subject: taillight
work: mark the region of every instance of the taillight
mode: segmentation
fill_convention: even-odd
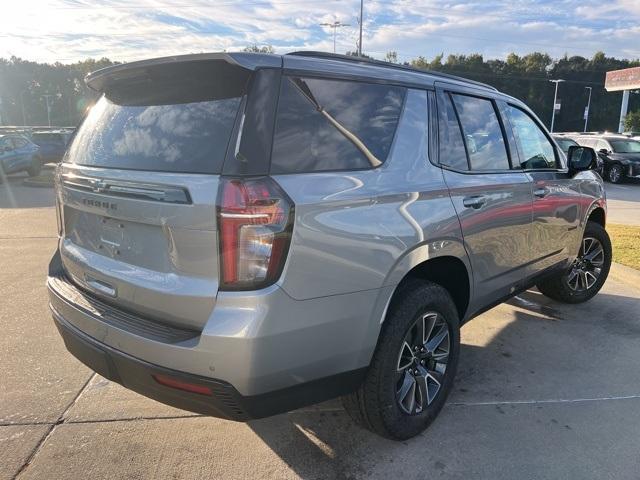
[[[290,242],[293,223],[293,203],[272,179],[265,177],[250,179],[226,178],[222,176],[218,206],[218,217],[221,269],[220,288],[230,290],[251,290],[265,287],[277,281],[282,271],[286,258]]]

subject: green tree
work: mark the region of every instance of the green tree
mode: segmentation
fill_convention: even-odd
[[[637,111],[630,112],[626,115],[624,123],[625,129],[627,131],[640,132],[640,110],[635,110]]]
[[[385,56],[384,61],[395,64],[398,63],[398,59],[397,52],[395,51],[388,51]]]
[[[251,45],[246,47],[242,50],[245,52],[253,53],[274,54],[275,50],[273,46],[269,45],[261,46],[255,45]]]

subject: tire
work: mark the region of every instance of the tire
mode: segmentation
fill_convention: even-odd
[[[31,165],[27,170],[29,177],[34,177],[39,175],[42,168],[42,162],[40,158],[35,156],[32,160]]]
[[[448,292],[439,285],[422,280],[412,279],[401,286],[389,308],[375,352],[363,383],[355,392],[343,398],[343,405],[353,420],[361,426],[386,438],[397,440],[408,439],[424,431],[436,417],[443,406],[452,387],[457,367],[460,345],[458,312]],[[431,333],[427,335],[427,342],[420,342],[428,351],[429,345],[434,346],[432,354],[427,351],[422,353],[407,349],[405,340],[412,336],[419,338],[418,324]],[[407,381],[411,383],[412,376],[416,389],[400,398]],[[446,359],[444,361],[445,341],[436,344],[440,337],[444,338],[446,329]],[[411,367],[400,370],[400,366],[415,365],[415,369]],[[442,360],[446,364],[444,372],[436,371],[442,369]],[[416,403],[410,408],[412,397]]]
[[[545,296],[563,303],[574,304],[586,302],[598,293],[606,281],[610,269],[612,258],[612,249],[609,237],[605,229],[600,225],[594,222],[588,222],[583,237],[578,257],[567,271],[550,278],[538,284],[537,287]],[[596,257],[593,262],[583,263],[584,267],[581,271],[589,271],[590,267],[599,268],[599,272],[595,282],[589,286],[579,273],[579,278],[571,277],[576,270],[576,266],[580,267],[580,262],[586,247],[588,255],[593,255],[597,247],[587,243],[588,238],[597,240],[602,248],[602,264],[599,260],[600,256]],[[582,288],[575,289],[575,285]],[[583,277],[587,279],[587,273]]]
[[[622,182],[624,177],[623,167],[619,164],[613,164],[609,169],[607,173],[607,178],[611,183],[618,184]]]

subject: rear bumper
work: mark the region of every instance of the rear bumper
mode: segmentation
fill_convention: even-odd
[[[299,302],[291,299],[278,288],[249,299],[234,291],[227,299],[220,295],[213,313],[202,331],[187,330],[170,326],[119,309],[79,289],[64,277],[57,254],[51,262],[48,283],[50,306],[55,322],[69,351],[81,361],[100,374],[130,389],[167,404],[195,412],[241,421],[268,416],[322,401],[353,391],[362,382],[374,348],[380,326],[362,306],[373,306],[378,292],[362,292],[347,295],[343,301],[335,297]],[[211,391],[211,395],[193,393],[158,384],[153,374],[165,375],[182,382],[205,386]]]
[[[238,421],[245,421],[269,416],[288,411],[349,392],[363,380],[366,369],[351,371],[288,388],[255,396],[243,396],[233,386],[226,382],[167,369],[141,360],[109,347],[82,333],[53,311],[53,318],[68,351],[90,368],[104,377],[138,393],[168,405],[206,415]],[[211,395],[194,393],[176,389],[159,384],[153,375],[165,375],[182,382],[206,387],[211,391]]]
[[[237,391],[229,384],[162,368],[132,357],[109,347],[84,334],[63,319],[54,309],[53,318],[68,351],[90,368],[104,377],[148,397],[178,408],[218,417],[242,421],[250,418],[245,409],[240,406],[242,402]],[[213,392],[211,396],[178,390],[158,384],[152,376],[159,374],[167,375],[191,383],[206,386]]]

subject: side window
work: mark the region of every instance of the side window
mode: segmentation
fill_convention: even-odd
[[[555,149],[545,134],[536,123],[528,114],[516,107],[508,105],[507,109],[521,156],[520,162],[520,168],[525,169],[557,168]]]
[[[389,153],[399,120],[406,91],[403,87],[334,80],[291,77],[283,77],[276,122],[272,153],[271,170],[272,174],[361,169],[377,167],[385,161]]]
[[[447,94],[439,94],[440,111],[439,120],[439,163],[446,166],[459,170],[468,170],[468,166],[467,157],[460,127],[450,96]]]
[[[459,117],[470,162],[471,170],[509,170],[510,166],[503,134],[493,102],[487,99],[455,94],[452,97]]]

